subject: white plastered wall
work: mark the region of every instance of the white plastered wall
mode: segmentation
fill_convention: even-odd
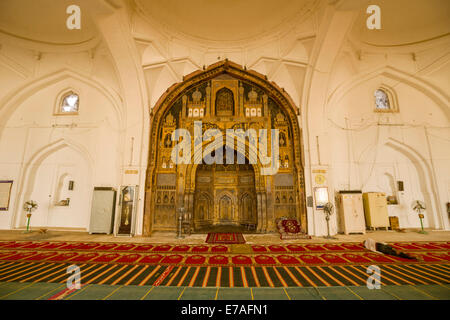
[[[7,229],[22,225],[20,214],[33,165],[60,162],[62,166],[71,167],[72,163],[59,154],[66,150],[84,164],[72,172],[91,172],[86,184],[94,186],[140,185],[140,193],[136,221],[137,234],[141,233],[142,227],[151,109],[165,90],[191,72],[225,58],[262,73],[287,91],[300,111],[299,120],[303,131],[306,195],[313,196],[313,170],[326,170],[330,200],[339,189],[392,192],[392,181],[405,181],[405,191],[399,195],[400,206],[389,208],[390,214],[400,216],[400,227],[417,227],[418,219],[411,218],[410,203],[414,199],[426,200],[434,211],[431,218],[427,212],[426,226],[449,229],[445,203],[450,201],[450,142],[448,93],[450,89],[448,56],[436,57],[436,52],[448,52],[448,41],[442,39],[423,48],[394,49],[358,48],[358,44],[349,44],[347,36],[356,14],[325,4],[319,11],[287,32],[262,41],[256,39],[247,45],[234,46],[208,45],[164,35],[148,25],[139,15],[124,7],[103,9],[101,2],[89,1],[89,9],[102,37],[102,44],[94,50],[75,52],[44,52],[37,56],[35,51],[12,45],[2,45],[0,52],[0,180],[14,180],[9,211],[0,213],[0,229]],[[80,116],[53,116],[56,97],[68,87],[80,91]],[[380,85],[386,85],[393,89],[398,99],[399,112],[391,114],[373,113],[373,91]],[[323,213],[308,206],[308,228],[310,234],[319,236],[327,233]],[[331,233],[337,233],[336,220],[331,220]],[[88,225],[74,221],[70,225],[83,228]],[[69,170],[52,169],[56,176]],[[137,170],[139,174],[125,174],[126,170]]]
[[[0,229],[10,229],[26,226],[25,215],[22,208],[24,201],[37,200],[39,207],[31,221],[31,226],[75,228],[86,230],[89,226],[91,197],[94,186],[105,186],[117,188],[121,184],[120,175],[120,165],[122,161],[123,108],[115,79],[115,71],[101,53],[96,59],[84,54],[47,54],[37,60],[30,56],[19,62],[24,65],[30,64],[32,71],[25,77],[17,77],[17,73],[10,69],[0,77],[1,82],[7,84],[8,89],[0,96],[2,120],[0,131],[0,180],[14,180],[10,201],[9,210],[0,214]],[[70,90],[76,92],[80,98],[78,115],[56,115],[60,96]],[[70,176],[76,186],[72,192],[67,191],[67,180],[63,186],[57,186],[64,175]],[[59,207],[54,203],[67,197],[71,198],[69,207]],[[3,47],[1,54],[6,56],[20,50],[14,47]],[[25,58],[27,50],[22,50]]]
[[[400,228],[420,228],[420,220],[410,206],[414,200],[425,201],[427,208],[425,215],[424,226],[436,229],[449,229],[449,224],[445,204],[449,201],[447,188],[449,174],[450,150],[450,134],[448,112],[445,107],[434,100],[432,92],[428,91],[425,82],[423,86],[412,86],[411,81],[420,79],[405,76],[402,80],[390,67],[383,67],[374,73],[366,72],[347,77],[344,81],[336,81],[338,89],[331,94],[326,111],[326,120],[329,126],[330,149],[334,186],[334,190],[361,190],[365,192],[375,191],[397,196],[400,204],[388,206],[389,215],[399,217]],[[397,99],[390,104],[397,103],[398,112],[388,113],[380,113],[374,112],[375,103],[373,94],[376,89],[384,86],[391,88]],[[404,181],[404,191],[398,191],[397,181]],[[412,62],[405,56],[403,64],[407,65]],[[342,59],[341,68],[345,65],[345,59]],[[344,85],[347,79],[348,86]]]

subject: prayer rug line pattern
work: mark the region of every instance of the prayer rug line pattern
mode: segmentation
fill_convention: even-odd
[[[191,266],[181,265],[173,266],[151,265],[90,264],[80,264],[81,284],[130,285],[136,285],[204,287],[284,287],[357,286],[365,286],[368,276],[366,272],[368,265],[310,266]],[[390,285],[445,284],[450,283],[450,266],[446,264],[420,265],[411,265],[385,264],[379,266],[381,271],[381,285]],[[71,264],[63,263],[11,263],[1,262],[0,267],[0,282],[39,282],[64,283],[67,279],[67,267]]]

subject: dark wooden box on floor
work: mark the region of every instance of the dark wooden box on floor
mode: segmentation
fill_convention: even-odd
[[[389,216],[390,229],[393,230],[398,230],[399,228],[399,218],[396,216],[391,216],[390,218]]]

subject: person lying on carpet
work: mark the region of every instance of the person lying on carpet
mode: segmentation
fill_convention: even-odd
[[[390,255],[408,259],[417,260],[417,258],[411,256],[406,253],[402,252],[391,246],[386,243],[378,242],[374,240],[369,238],[363,242],[363,245],[369,250]]]

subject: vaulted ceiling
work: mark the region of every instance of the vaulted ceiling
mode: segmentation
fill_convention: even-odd
[[[410,45],[448,36],[450,31],[450,0],[378,0],[374,2],[381,7],[381,30],[370,30],[366,27],[367,7],[373,1],[353,0],[139,0],[0,0],[0,45],[5,39],[12,43],[40,52],[58,51],[62,53],[96,51],[101,38],[106,48],[117,53],[116,65],[122,60],[141,65],[152,105],[165,90],[191,72],[224,59],[228,59],[267,76],[269,80],[276,82],[290,94],[298,105],[302,97],[308,67],[314,64],[322,42],[326,42],[321,55],[337,56],[336,52],[343,49],[356,52],[364,46],[364,51],[405,48],[409,54],[420,50]],[[66,8],[73,3],[81,7],[82,23],[81,30],[70,30],[66,28],[67,13]],[[351,12],[348,20],[330,21],[334,12]],[[125,53],[127,40],[133,54]],[[330,59],[330,65],[336,60]]]
[[[389,46],[399,46],[413,44],[429,40],[449,34],[450,30],[450,0],[378,0],[372,2],[377,4],[381,10],[381,30],[371,30],[366,27],[366,21],[369,16],[366,12],[367,6],[362,6],[359,13],[358,18],[351,33],[351,37],[365,44],[384,47]]]
[[[137,8],[147,20],[165,32],[169,35],[183,36],[201,42],[229,42],[246,41],[268,36],[285,31],[294,25],[307,18],[320,0],[248,0],[244,1],[240,0],[192,0],[188,1],[180,0],[155,1],[149,0],[134,0]]]
[[[373,2],[357,0],[340,0],[335,1],[323,0],[195,0],[167,0],[163,1],[147,0],[95,0],[118,7],[128,6],[162,34],[170,38],[183,39],[209,47],[247,47],[257,42],[261,43],[265,39],[276,39],[288,33],[297,34],[317,31],[321,22],[320,11],[325,4],[334,4],[338,7],[360,11],[349,36],[355,41],[374,46],[400,46],[424,41],[449,34],[450,30],[450,0],[376,0],[381,9],[381,30],[369,30],[366,26],[366,7]],[[90,18],[93,5],[91,1],[79,0],[1,0],[0,5],[0,33],[20,39],[52,45],[70,45],[86,43],[99,35],[96,26],[96,22]],[[82,30],[68,30],[65,25],[67,17],[66,8],[72,4],[80,5],[82,12]]]
[[[18,39],[52,45],[72,45],[85,43],[93,39],[97,34],[94,22],[90,18],[87,10],[83,10],[83,6],[79,4],[82,11],[82,25],[80,30],[69,30],[66,26],[66,21],[69,15],[66,12],[66,8],[70,5],[76,1],[68,0],[3,0],[0,3],[0,32],[7,35],[16,37]]]

